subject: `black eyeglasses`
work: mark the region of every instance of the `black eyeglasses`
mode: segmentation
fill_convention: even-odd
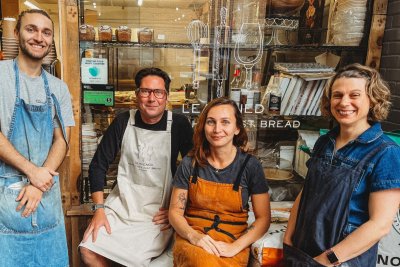
[[[156,98],[160,99],[164,98],[167,92],[163,89],[153,89],[143,88],[139,88],[138,87],[137,92],[141,97],[149,97],[152,92]]]

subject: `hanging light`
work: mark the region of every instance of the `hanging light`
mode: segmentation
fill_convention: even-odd
[[[25,5],[32,9],[41,9],[29,1],[25,1],[24,4]]]
[[[137,6],[142,6],[143,2],[143,0],[138,0],[137,4],[139,5]]]

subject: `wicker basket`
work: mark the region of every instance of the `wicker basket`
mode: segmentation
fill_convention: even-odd
[[[269,180],[288,180],[293,178],[294,176],[292,172],[275,168],[264,168],[264,173],[265,177]]]

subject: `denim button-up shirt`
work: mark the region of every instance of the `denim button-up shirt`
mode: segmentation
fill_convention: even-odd
[[[379,123],[375,123],[355,140],[350,142],[335,152],[335,140],[339,133],[339,127],[335,128],[318,139],[314,147],[313,157],[319,157],[330,164],[350,169],[354,168],[360,161],[364,157],[371,151],[378,147],[382,147],[382,149],[372,157],[370,161],[362,167],[363,172],[353,192],[350,203],[349,217],[347,229],[344,231],[348,234],[364,223],[369,219],[368,204],[369,195],[370,193],[387,189],[400,188],[400,147],[384,134]]]

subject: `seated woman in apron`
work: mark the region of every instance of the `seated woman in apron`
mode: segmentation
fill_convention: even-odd
[[[263,235],[269,227],[270,221],[270,207],[267,183],[260,163],[256,158],[245,153],[240,149],[247,144],[247,136],[240,113],[235,102],[226,98],[219,98],[210,102],[203,111],[196,126],[194,136],[194,149],[184,158],[175,175],[169,213],[170,222],[177,232],[173,253],[174,257],[174,266],[247,266],[249,255],[249,246]],[[256,220],[249,228],[247,224],[249,206],[248,202],[250,196]]]
[[[337,73],[326,88],[321,101],[321,107],[323,114],[336,120],[338,126],[317,140],[310,159],[307,163],[308,171],[303,190],[294,203],[284,240],[284,254],[286,266],[338,266],[345,263],[341,266],[360,267],[376,266],[378,241],[390,231],[393,220],[400,203],[400,148],[388,137],[384,135],[379,122],[387,117],[389,110],[390,90],[382,80],[378,72],[373,69],[356,63],[343,68]]]

